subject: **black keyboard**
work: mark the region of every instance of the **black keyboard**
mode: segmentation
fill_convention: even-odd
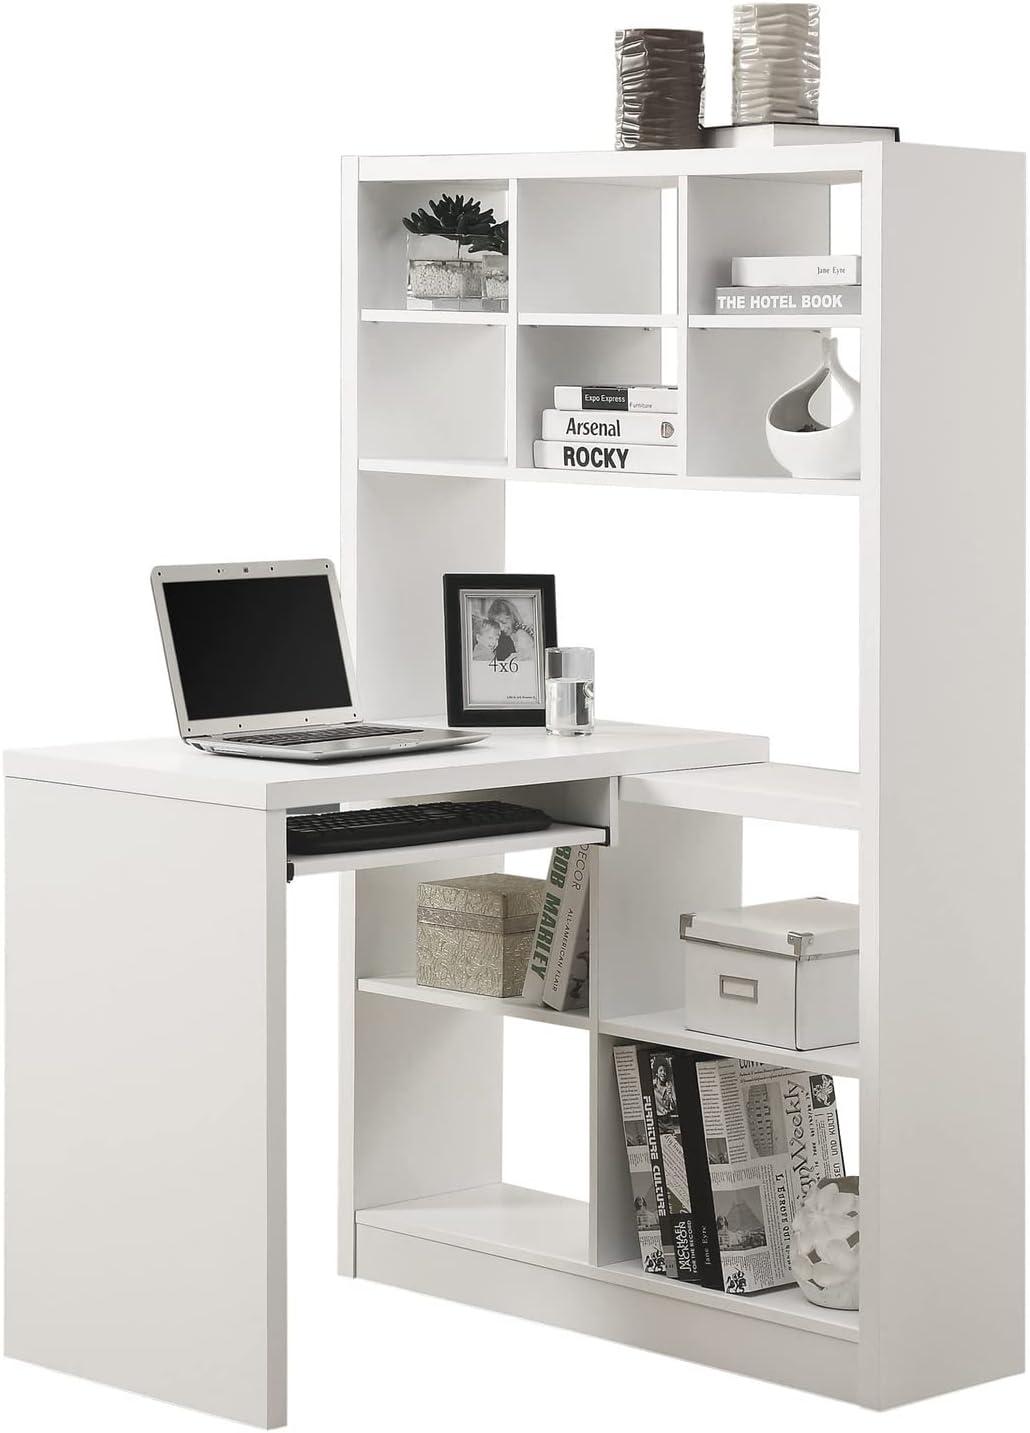
[[[413,734],[421,729],[354,724],[340,727],[321,727],[263,733],[258,732],[228,735],[218,739],[228,743],[234,742],[278,746],[291,746],[357,738]]]
[[[374,809],[306,814],[287,817],[287,853],[292,856],[324,854],[408,846],[540,830],[551,826],[551,818],[543,811],[505,802],[504,801],[443,802],[404,806],[388,806]]]

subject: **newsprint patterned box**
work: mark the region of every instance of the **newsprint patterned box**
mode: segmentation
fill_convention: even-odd
[[[537,917],[542,906],[546,881],[497,872],[419,884],[416,979],[418,984],[498,997],[521,995],[534,935]]]

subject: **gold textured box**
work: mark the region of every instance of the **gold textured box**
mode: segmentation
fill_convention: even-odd
[[[546,881],[501,873],[490,873],[419,884],[418,901],[416,984],[499,997],[521,995],[539,912],[543,903]]]

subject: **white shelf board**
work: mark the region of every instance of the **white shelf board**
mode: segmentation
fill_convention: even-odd
[[[810,1303],[797,1288],[775,1290],[749,1297],[739,1297],[672,1280],[664,1276],[646,1273],[635,1260],[602,1267],[602,1274],[613,1281],[662,1296],[706,1305],[723,1311],[740,1313],[854,1342],[859,1339],[859,1315],[857,1311],[824,1309]]]
[[[518,321],[521,326],[602,327],[651,328],[676,328],[680,322],[676,313],[630,313],[532,312],[520,311]]]
[[[622,778],[619,795],[627,802],[827,827],[858,829],[860,824],[859,773],[775,763],[758,763],[693,772],[683,771]]]
[[[442,458],[414,458],[384,456],[360,458],[359,471],[403,475],[503,479],[509,478],[513,470],[505,459],[481,459],[477,460]]]
[[[831,320],[820,322],[818,315],[776,314],[691,314],[688,320],[689,327],[699,329],[793,329],[821,331],[844,328],[860,328],[862,324],[862,314],[835,315]]]
[[[359,464],[360,471],[404,475],[481,478],[520,482],[573,484],[597,486],[644,487],[673,490],[766,493],[803,495],[858,496],[861,490],[860,479],[793,478],[786,475],[746,476],[728,476],[612,473],[513,466],[502,459],[473,461],[460,459],[402,458],[384,456],[361,458]]]
[[[554,1268],[577,1270],[588,1263],[588,1205],[583,1202],[519,1186],[497,1183],[357,1211],[356,1223]]]
[[[357,1224],[562,1271],[701,1304],[726,1313],[754,1317],[852,1341],[857,1340],[857,1315],[811,1306],[798,1290],[779,1291],[751,1298],[741,1298],[646,1274],[632,1260],[604,1267],[588,1262],[588,1205],[584,1202],[508,1184],[493,1184],[357,1211]],[[632,1220],[632,1209],[627,1209],[627,1219]]]
[[[510,314],[502,312],[439,310],[376,309],[366,308],[361,310],[361,319],[365,322],[373,322],[429,324],[445,324],[507,326],[510,321]]]
[[[418,985],[413,976],[399,977],[366,977],[358,980],[357,989],[362,993],[408,1000],[463,1010],[491,1017],[514,1017],[585,1030],[589,1030],[589,1017],[586,1011],[561,1012],[528,1002],[521,997],[494,997],[433,987]]]
[[[860,1073],[860,1046],[856,1043],[803,1051],[798,1051],[704,1033],[687,1029],[684,1009],[679,1008],[610,1019],[600,1019],[599,1033],[617,1038],[692,1050],[721,1056],[755,1061],[796,1070],[858,1078]]]
[[[883,143],[843,142],[835,143],[781,146],[774,148],[710,148],[682,150],[622,151],[615,150],[444,155],[368,155],[359,157],[359,180],[369,182],[475,183],[483,186],[503,184],[511,179],[558,179],[582,181],[640,182],[657,188],[671,184],[679,175],[750,177],[780,177],[800,182],[841,183],[859,180],[868,165],[878,174]]]
[[[462,858],[475,858],[568,845],[603,844],[608,838],[608,832],[602,828],[557,823],[538,831],[373,850],[345,852],[323,855],[291,856],[295,876],[362,870],[444,860],[460,854]]]

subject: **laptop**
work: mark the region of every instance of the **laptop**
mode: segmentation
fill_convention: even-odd
[[[187,744],[218,754],[289,761],[328,762],[470,744],[485,739],[485,732],[366,723],[362,717],[335,571],[330,560],[156,567],[151,580],[180,733]]]

